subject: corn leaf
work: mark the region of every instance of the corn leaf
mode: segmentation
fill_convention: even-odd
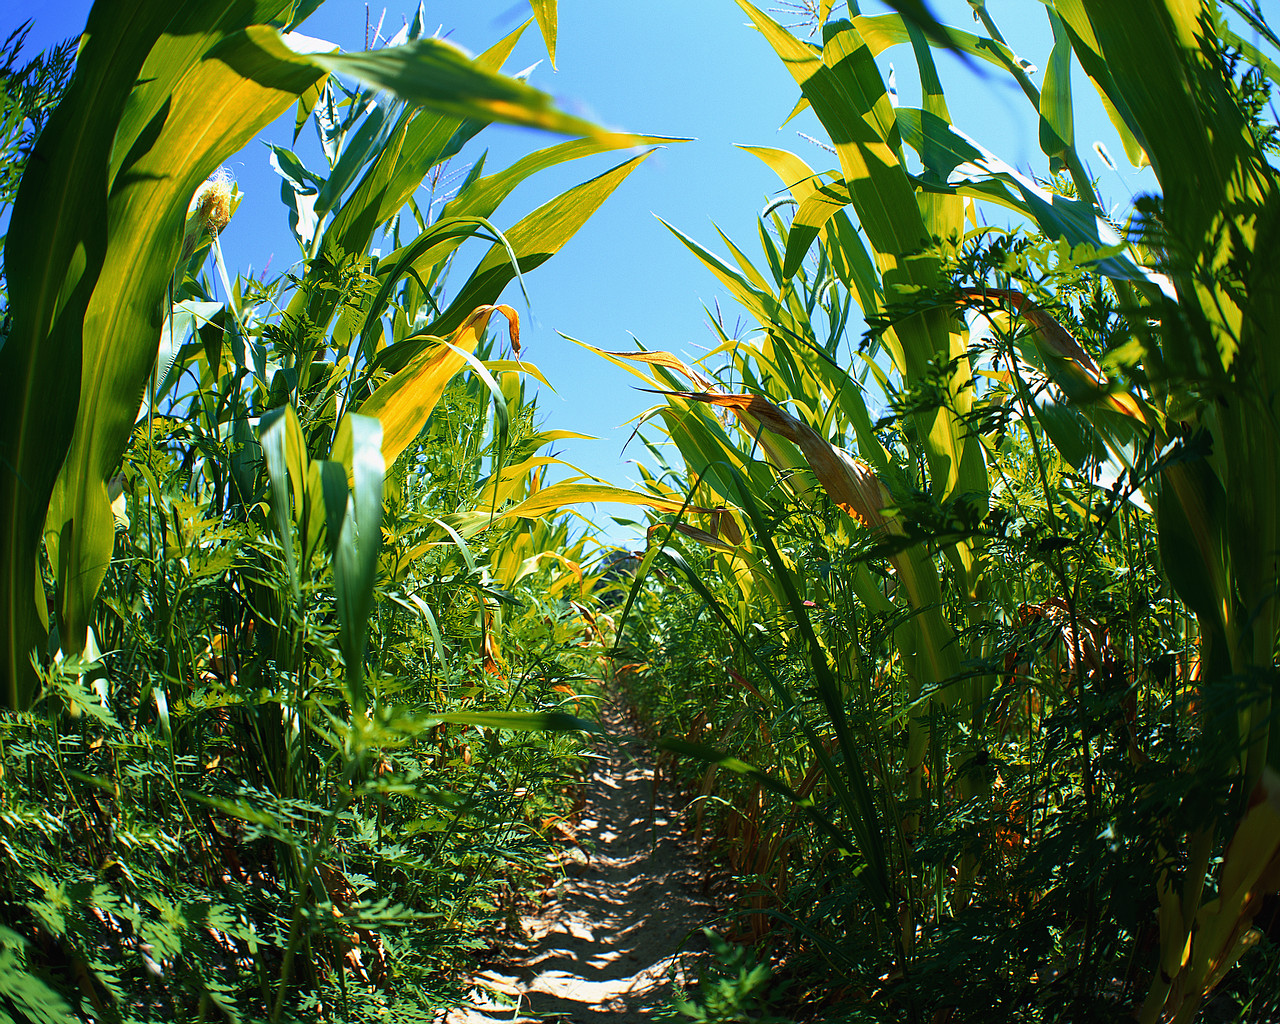
[[[597,723],[582,719],[564,712],[548,711],[544,712],[463,712],[432,715],[425,723],[448,723],[504,730],[527,731],[579,731],[603,734],[607,731]]]
[[[116,152],[125,147],[129,155],[116,171],[108,207],[112,230],[102,273],[86,313],[80,400],[75,431],[49,507],[50,556],[58,567],[63,650],[79,650],[111,553],[115,530],[105,485],[129,437],[160,340],[164,292],[178,253],[188,204],[197,187],[227,155],[237,151],[319,77],[307,64],[268,56],[251,44],[236,19],[237,3],[189,5],[152,49],[124,115]],[[251,12],[258,17],[278,15],[288,4],[279,3]],[[129,133],[146,119],[145,133],[129,148]],[[188,60],[194,45],[217,59]],[[165,109],[147,117],[160,95],[167,97]]]
[[[650,151],[637,156],[543,204],[507,231],[506,238],[517,256],[519,272],[528,273],[540,266],[563,247],[617,187],[650,155]],[[496,302],[505,287],[517,275],[505,247],[496,243],[483,258],[442,316],[426,329],[432,335],[444,335],[457,329],[476,307]]]
[[[507,306],[479,306],[456,330],[449,343],[426,349],[358,406],[361,415],[378,419],[381,426],[381,452],[385,465],[390,466],[419,433],[439,401],[448,382],[468,364],[464,354],[473,352],[495,311],[508,318],[513,344],[519,347],[519,319],[515,310]],[[352,435],[345,417],[335,437],[331,458],[345,464],[351,456]]]
[[[1053,32],[1054,42],[1046,72],[1040,100],[1040,143],[1042,151],[1060,165],[1063,156],[1074,147],[1074,120],[1070,81],[1072,54],[1070,39],[1061,18],[1050,9],[1048,13]]]
[[[678,512],[687,507],[689,511],[705,513],[713,510],[687,505],[684,501],[597,483],[581,483],[575,480],[564,480],[544,487],[535,494],[502,513],[498,519],[522,518],[531,519],[572,505],[592,503],[617,503],[649,507],[660,511]]]
[[[558,31],[557,0],[530,0],[530,4],[545,43],[552,67],[556,68],[556,51]]]
[[[5,248],[6,273],[13,298],[13,327],[0,354],[0,518],[6,532],[0,545],[0,625],[6,637],[0,676],[0,699],[13,708],[30,704],[36,684],[29,658],[43,645],[46,603],[37,577],[37,559],[50,498],[75,430],[83,376],[97,389],[114,384],[85,375],[85,318],[108,255],[109,189],[113,155],[146,164],[148,153],[116,145],[120,128],[136,80],[174,13],[173,4],[100,2],[91,11],[75,75],[31,156],[42,173],[25,175],[13,212]],[[88,335],[88,364],[103,355],[91,346],[121,345],[123,362],[143,366],[136,380],[122,382],[120,407],[132,401],[132,409],[104,429],[127,437],[158,342],[163,289],[151,276],[168,277],[168,268],[149,254],[142,265],[129,268],[145,277],[115,299],[127,309],[129,331],[108,337]],[[56,568],[77,592],[91,588],[74,575],[83,562],[99,580],[109,557],[113,522],[103,486],[91,480],[69,479],[95,522],[53,516],[51,523],[55,544],[69,544],[53,561]],[[207,171],[165,165],[162,184],[130,180],[113,204],[152,188],[181,192],[178,215],[167,221],[150,210],[143,224],[130,225],[130,235],[153,233],[164,220],[166,246],[182,234],[181,219],[195,184]],[[83,644],[83,597],[79,592],[63,599],[72,606],[72,634]],[[174,110],[164,122],[146,122],[160,133],[182,115]],[[81,443],[82,465],[99,461],[89,444]],[[204,27],[216,24],[220,8],[209,7]],[[170,83],[182,68],[163,69]],[[109,458],[119,456],[122,439]]]
[[[347,695],[355,714],[362,714],[367,706],[364,659],[372,610],[379,551],[381,546],[382,496],[385,465],[381,451],[382,424],[372,417],[353,414],[346,418],[350,423],[353,486],[334,560],[335,592],[339,623],[339,642],[344,658]]]
[[[482,70],[463,50],[440,39],[422,38],[401,46],[350,54],[309,54],[310,61],[324,70],[351,76],[366,85],[387,90],[409,102],[458,117],[519,125],[567,134],[593,136],[601,131],[593,123],[559,112],[549,96],[517,80]]]

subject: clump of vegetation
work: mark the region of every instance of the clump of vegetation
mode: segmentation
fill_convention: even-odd
[[[10,33],[0,45],[0,217],[12,206],[32,148],[43,127],[66,87],[74,61],[75,43],[72,39],[23,61],[23,50],[31,28],[31,22],[26,22]],[[7,325],[9,304],[3,270],[0,268],[0,321]],[[0,337],[7,332],[7,327],[0,327]]]
[[[522,29],[474,59],[424,34],[420,13],[388,47],[359,54],[293,52],[284,36],[314,4],[258,4],[250,14],[146,0],[128,24],[99,4],[75,63],[67,47],[18,68],[21,33],[5,44],[2,203],[20,176],[4,252],[11,301],[0,366],[0,1013],[15,1020],[435,1020],[535,884],[595,720],[587,692],[606,665],[692,802],[685,820],[733,882],[704,983],[679,996],[671,1019],[904,1021],[1268,1020],[1280,1001],[1280,731],[1275,726],[1280,530],[1276,235],[1280,202],[1270,101],[1280,43],[1256,5],[1047,3],[1053,45],[1040,86],[979,2],[980,35],[939,25],[919,3],[875,17],[801,4],[814,44],[739,0],[828,132],[836,168],[817,172],[792,152],[754,148],[788,193],[760,218],[761,263],[675,233],[756,321],[694,365],[668,353],[601,353],[663,396],[653,420],[680,455],[625,498],[651,509],[646,550],[593,562],[593,538],[571,533],[565,506],[619,495],[602,483],[552,479],[515,311],[500,298],[569,238],[645,157],[630,159],[501,229],[499,204],[534,169],[656,139],[600,132],[500,70]],[[239,201],[221,163],[291,104],[320,136],[324,167],[272,147],[300,260],[277,278],[234,277],[217,241]],[[939,46],[1009,74],[1038,111],[1043,175],[1029,178],[960,132],[933,61]],[[1077,146],[1071,97],[1073,63],[1102,95],[1128,158],[1151,167],[1156,184],[1119,231]],[[417,197],[486,125],[500,119],[576,136],[498,172],[474,164],[443,206]],[[876,58],[909,44],[920,76],[921,106],[898,105]],[[443,288],[455,252],[476,240],[488,249],[461,287]],[[532,4],[554,58],[555,4]],[[1011,208],[1015,226],[991,227],[979,209]]]
[[[62,49],[11,75],[9,119],[40,129],[51,91],[66,90],[31,150],[4,250],[13,296],[11,329],[0,355],[5,541],[0,800],[6,858],[0,883],[0,997],[19,1020],[432,1019],[465,982],[476,953],[511,923],[530,877],[544,873],[548,829],[566,810],[589,707],[577,698],[597,669],[582,617],[592,599],[591,547],[555,512],[574,495],[544,485],[549,442],[525,388],[517,312],[494,303],[506,285],[557,250],[641,160],[635,157],[502,231],[493,222],[502,199],[536,168],[646,141],[604,133],[554,110],[546,96],[498,73],[520,30],[475,60],[424,34],[420,15],[389,46],[361,55],[296,55],[279,35],[305,12],[289,3],[226,16],[202,5],[147,4],[132,24],[96,7],[69,83]],[[276,278],[232,277],[218,242],[240,199],[219,164],[290,104],[319,132],[326,166],[308,169],[293,151],[276,147],[300,261]],[[421,182],[497,119],[587,136],[486,176],[478,163],[432,218],[414,201]],[[452,297],[442,284],[455,251],[476,239],[490,252]]]
[[[820,45],[810,45],[741,0],[829,134],[838,169],[818,172],[788,151],[750,149],[779,175],[785,190],[760,221],[761,264],[733,246],[728,260],[675,232],[757,322],[749,337],[730,337],[698,364],[637,352],[633,371],[667,400],[655,413],[684,462],[652,485],[687,495],[687,515],[653,524],[645,567],[669,574],[661,589],[639,587],[627,625],[631,686],[700,805],[696,821],[742,888],[733,934],[781,956],[814,1020],[1192,1020],[1200,1013],[1264,1020],[1278,989],[1222,986],[1275,962],[1280,823],[1273,694],[1276,634],[1275,412],[1268,322],[1278,282],[1256,246],[1280,216],[1265,110],[1275,66],[1210,3],[1195,12],[1166,5],[1049,4],[1055,46],[1039,89],[981,4],[974,7],[985,37],[943,27],[910,4],[899,14],[826,19]],[[1037,183],[953,128],[929,43],[1008,71],[1038,109],[1047,170]],[[1139,202],[1140,229],[1120,238],[1076,147],[1068,73],[1076,61],[1103,95],[1130,158],[1152,165],[1161,193]],[[921,107],[896,105],[874,57],[909,42],[920,72]],[[1028,226],[1006,231],[981,224],[975,202],[1012,207]],[[1272,45],[1261,13],[1231,5]],[[1142,41],[1159,28],[1160,58]]]

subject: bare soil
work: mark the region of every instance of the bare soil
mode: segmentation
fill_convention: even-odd
[[[643,742],[616,739],[632,732],[619,704],[606,707],[603,721],[611,737],[595,743],[592,772],[586,784],[586,804],[575,831],[576,843],[565,842],[552,860],[558,881],[542,895],[542,904],[519,920],[528,943],[498,969],[476,972],[471,1001],[447,1013],[443,1024],[520,1024],[539,1020],[551,1024],[625,1024],[653,1020],[656,1012],[669,1005],[673,984],[685,984],[703,945],[701,930],[714,916],[710,899],[705,895],[695,851],[681,835],[672,798],[655,790],[653,761]]]

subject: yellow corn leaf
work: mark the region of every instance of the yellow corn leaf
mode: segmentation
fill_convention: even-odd
[[[635,366],[624,358],[630,353],[618,354],[601,349],[566,335],[561,334],[565,339],[585,349],[598,355],[642,380],[652,387],[659,387],[660,383],[657,379]]]
[[[565,480],[545,487],[529,498],[503,513],[498,519],[521,518],[532,519],[567,506],[590,503],[617,503],[650,507],[662,512],[679,512],[683,507],[688,512],[705,514],[715,510],[688,505],[681,498],[666,498],[656,495],[594,483],[582,483],[576,480]]]
[[[502,313],[509,322],[512,347],[519,353],[519,321],[517,312],[507,305],[484,305],[475,309],[448,340],[454,348],[443,345],[424,350],[389,380],[382,384],[357,410],[360,414],[377,418],[382,426],[382,453],[385,464],[389,467],[419,433],[439,401],[448,382],[468,364],[463,353],[473,353],[494,311]],[[350,420],[344,419],[334,440],[332,460],[349,464],[351,453]]]
[[[1218,898],[1206,903],[1197,914],[1192,951],[1194,963],[1191,969],[1197,984],[1190,987],[1193,992],[1207,990],[1203,983],[1213,974],[1224,973],[1229,958],[1244,951],[1239,947],[1261,905],[1262,897],[1280,886],[1280,774],[1267,767],[1255,789],[1251,803],[1224,855]]]
[[[556,0],[530,0],[530,4],[545,43],[552,67],[556,69],[556,55],[558,31],[558,16]]]
[[[585,475],[582,470],[563,460],[548,456],[533,456],[516,464],[504,467],[499,475],[486,483],[477,500],[477,507],[482,510],[496,509],[516,497],[529,480],[530,473],[554,465],[565,466],[579,474]]]
[[[661,381],[632,364],[638,362],[673,370],[681,374],[700,388],[707,389],[713,387],[710,381],[671,353],[659,351],[618,352],[601,349],[565,335],[561,335],[568,340],[596,354],[617,366],[626,370],[653,387],[661,387]]]
[[[822,184],[821,180],[803,159],[789,151],[767,147],[756,147],[745,146],[738,147],[760,159],[773,170],[784,183],[798,203],[802,203]]]
[[[682,360],[667,351],[637,351],[635,352],[600,352],[605,356],[645,363],[677,371],[701,388],[709,389],[714,386],[709,379],[691,368]]]
[[[539,431],[535,438],[542,444],[546,444],[557,440],[572,439],[597,440],[597,437],[567,430],[555,429],[556,430]]]
[[[580,566],[555,551],[541,551],[523,558],[514,560],[509,564],[504,560],[501,572],[495,574],[496,581],[505,589],[511,589],[522,579],[538,571],[545,562],[552,561],[560,563],[565,571],[560,578],[564,580],[557,589],[562,589],[571,579],[582,583],[582,574]]]
[[[545,386],[551,388],[550,384],[536,364],[522,362],[517,360],[488,360],[483,362],[484,367],[494,375],[504,372],[513,372],[526,373]]]

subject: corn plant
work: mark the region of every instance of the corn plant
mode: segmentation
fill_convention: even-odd
[[[759,323],[763,336],[749,344],[730,338],[695,369],[664,353],[604,354],[632,366],[669,404],[654,411],[688,466],[692,506],[729,509],[653,530],[678,566],[689,539],[710,547],[720,575],[739,590],[714,593],[691,567],[685,573],[750,658],[776,709],[803,737],[831,802],[798,795],[785,758],[766,773],[704,748],[701,752],[806,806],[832,844],[857,851],[865,894],[905,984],[940,962],[928,940],[948,918],[1004,903],[996,836],[1090,847],[1084,832],[1113,817],[1157,815],[1160,843],[1140,841],[1114,863],[1121,874],[1155,862],[1142,887],[1162,951],[1122,987],[1146,986],[1142,1018],[1186,1020],[1257,936],[1249,927],[1274,874],[1277,836],[1268,770],[1273,618],[1273,520],[1265,511],[1272,428],[1261,335],[1273,289],[1251,254],[1268,223],[1274,177],[1255,115],[1269,59],[1232,33],[1214,5],[1147,5],[1120,13],[1100,4],[1051,4],[1054,49],[1040,90],[982,5],[974,5],[986,37],[895,14],[826,21],[821,46],[803,42],[746,2],[739,4],[782,59],[829,135],[839,170],[818,174],[791,152],[750,149],[778,173],[786,192],[760,226],[767,267],[758,270],[731,241],[732,264],[679,235]],[[1134,566],[1132,499],[1154,510],[1160,557],[1141,556],[1176,609],[1158,643],[1175,661],[1170,707],[1193,700],[1179,740],[1155,763],[1120,693],[1148,693],[1157,675],[1136,656],[1142,631],[1130,627],[1128,668],[1097,614],[1116,587],[1099,568]],[[1041,115],[1040,143],[1058,179],[1046,189],[954,128],[930,54],[930,40],[1010,72]],[[1075,144],[1069,78],[1073,57],[1100,91],[1132,158],[1151,161],[1164,195],[1139,203],[1141,229],[1122,239],[1111,227]],[[992,751],[1026,729],[1023,747],[1035,748],[1041,721],[1066,738],[1075,795],[993,793]],[[1072,911],[1076,1012],[1099,982],[1099,959],[1125,929],[1154,927],[1107,917],[1111,873],[1093,881]],[[921,79],[922,109],[896,107],[874,58],[894,44],[911,44]],[[1033,244],[978,227],[976,202],[1011,207],[1043,233]],[[1025,657],[1053,663],[1016,728],[1009,705]],[[809,682],[789,678],[752,637],[765,616],[768,633],[808,661]],[[977,813],[986,838],[940,842],[927,831]],[[1152,35],[1166,45],[1158,83],[1141,42]],[[1036,570],[1013,581],[1000,564],[1013,550]],[[846,366],[854,308],[868,331]],[[1152,804],[1158,776],[1182,797]],[[1056,809],[1032,827],[1027,798]],[[1046,863],[1011,847],[1008,865]],[[1258,67],[1242,78],[1232,45]],[[1049,739],[1042,756],[1063,758],[1061,739]],[[1015,767],[1006,761],[996,778],[1005,789]],[[718,356],[729,362],[719,375],[705,369]],[[1194,670],[1185,645],[1200,647]]]
[[[1220,743],[1218,773],[1232,784],[1232,795],[1213,818],[1186,837],[1186,862],[1160,879],[1161,962],[1141,1011],[1142,1020],[1191,1019],[1205,994],[1246,949],[1259,892],[1274,887],[1280,849],[1280,822],[1272,805],[1277,747],[1271,726],[1276,626],[1274,551],[1276,544],[1275,443],[1267,336],[1276,290],[1273,271],[1259,256],[1277,213],[1277,177],[1256,124],[1256,97],[1265,80],[1276,81],[1273,61],[1230,30],[1224,10],[1214,3],[1179,6],[1155,1],[1119,11],[1101,3],[1056,4],[1051,15],[1065,65],[1067,47],[1100,94],[1138,161],[1150,163],[1161,191],[1138,205],[1139,258],[1167,275],[1164,279],[1101,262],[1098,268],[1116,283],[1131,330],[1131,358],[1120,361],[1137,387],[1120,426],[1105,417],[1116,399],[1085,404],[1083,411],[1102,439],[1129,431],[1161,451],[1189,436],[1202,438],[1197,456],[1165,460],[1151,487],[1168,578],[1197,617],[1203,690],[1219,700],[1228,722],[1204,720],[1205,745]],[[1070,149],[1070,95],[1060,82],[1058,96],[1041,102],[1043,123]],[[1255,11],[1228,4],[1227,8],[1255,18],[1265,42],[1276,42]],[[1209,875],[1209,859],[1225,840],[1221,870]],[[1137,32],[1159,40],[1158,52],[1136,42]]]
[[[555,111],[545,96],[438,41],[425,38],[371,54],[296,53],[281,34],[303,14],[288,3],[249,10],[161,5],[126,10],[107,3],[95,6],[67,95],[42,133],[31,158],[48,173],[25,177],[16,202],[5,256],[14,320],[3,351],[5,423],[3,427],[5,552],[3,598],[6,644],[4,687],[8,705],[23,708],[35,697],[32,653],[41,659],[49,616],[36,577],[44,545],[57,577],[58,643],[70,654],[84,649],[91,607],[110,557],[112,522],[106,484],[129,436],[166,318],[165,297],[181,252],[188,205],[201,180],[299,97],[311,104],[334,69],[346,71],[375,88],[394,89],[421,118],[397,111],[402,135],[414,120],[415,150],[399,163],[386,153],[378,174],[399,170],[401,176],[389,193],[369,196],[379,176],[366,179],[364,196],[344,207],[348,219],[324,234],[339,265],[364,234],[397,212],[420,179],[411,175],[414,161],[428,168],[460,126],[503,120],[594,137],[595,128]],[[330,298],[307,302],[297,302],[314,320],[337,306]],[[453,333],[478,302],[456,312],[444,333]]]
[[[3,347],[6,556],[6,757],[13,759],[7,904],[5,986],[25,968],[40,975],[16,1006],[73,1003],[100,1019],[282,1019],[333,1012],[431,1018],[453,956],[482,942],[476,931],[510,916],[523,874],[538,865],[580,730],[594,727],[574,715],[593,651],[577,650],[584,542],[544,516],[601,491],[599,482],[544,485],[557,432],[537,430],[522,378],[542,374],[521,357],[518,316],[499,293],[554,254],[642,160],[643,154],[571,190],[502,231],[492,221],[501,202],[526,177],[561,161],[643,144],[646,137],[607,133],[553,110],[547,97],[498,72],[524,27],[475,59],[423,34],[422,10],[388,47],[362,54],[290,47],[292,26],[314,6],[136,8],[95,6],[74,78],[32,156],[50,174],[24,177],[5,254],[14,299],[12,329]],[[274,280],[233,277],[217,241],[239,198],[215,166],[295,101],[298,132],[313,122],[328,166],[307,168],[290,149],[273,148],[300,262]],[[485,175],[482,157],[439,212],[414,200],[420,185],[497,119],[582,136]],[[441,284],[455,251],[475,239],[490,249],[451,299]],[[495,314],[508,322],[509,351],[500,353],[486,330]],[[555,4],[536,3],[534,13],[553,48]],[[29,227],[47,215],[60,227],[32,239]],[[35,811],[29,793],[72,816]]]

